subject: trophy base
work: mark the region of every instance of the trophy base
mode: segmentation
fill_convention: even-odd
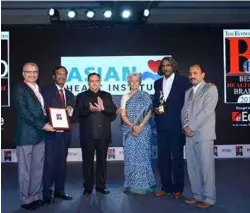
[[[160,105],[158,109],[159,113],[164,113],[164,106],[162,105],[161,106]]]

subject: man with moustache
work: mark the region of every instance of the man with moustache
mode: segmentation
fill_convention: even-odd
[[[205,73],[201,65],[194,64],[196,65],[191,66],[189,72],[189,78],[193,86],[193,87],[186,91],[185,98],[185,102],[181,114],[183,130],[186,136],[186,152],[188,173],[191,185],[193,196],[191,199],[187,199],[185,202],[189,204],[197,204],[197,207],[202,208],[207,208],[214,204],[216,197],[215,182],[214,159],[213,149],[214,145],[214,140],[216,139],[215,126],[215,110],[218,100],[218,92],[215,86],[204,81]]]
[[[80,141],[82,150],[83,166],[84,190],[84,195],[91,195],[94,185],[94,154],[96,150],[96,166],[95,179],[96,191],[104,194],[108,194],[109,192],[106,188],[106,164],[107,152],[108,146],[111,141],[111,120],[116,116],[116,112],[117,108],[112,99],[111,94],[100,90],[100,75],[96,73],[92,73],[88,75],[88,81],[89,89],[77,95],[76,106],[75,112],[77,117],[80,121]]]
[[[65,184],[67,164],[66,160],[71,136],[70,130],[57,130],[56,132],[50,133],[45,134],[45,162],[44,166],[43,189],[43,194],[44,202],[48,204],[54,202],[53,195],[54,195],[54,198],[58,198],[64,200],[70,200],[73,198],[65,193]],[[66,68],[62,66],[58,66],[53,70],[53,74],[54,84],[43,89],[42,92],[45,101],[45,105],[48,113],[49,113],[49,107],[61,108],[65,108],[69,117],[71,117],[73,112],[75,101],[73,93],[65,88],[64,88],[67,77],[68,72]],[[54,194],[52,187],[54,183]]]
[[[16,119],[16,125],[14,137],[14,141],[16,145],[16,152],[18,163],[18,179],[20,191],[21,207],[28,210],[34,210],[45,204],[42,200],[42,179],[44,163],[44,151],[45,147],[44,140],[44,130],[50,132],[54,131],[53,127],[49,124],[45,122],[46,118],[46,114],[44,106],[44,99],[40,92],[40,89],[37,83],[39,72],[38,66],[34,62],[29,62],[23,65],[23,72],[24,82],[14,88],[13,99],[17,114]]]
[[[157,133],[158,160],[158,164],[162,187],[160,191],[156,193],[156,196],[161,197],[167,195],[173,195],[177,199],[183,198],[184,180],[184,170],[183,147],[185,143],[185,138],[182,130],[181,121],[181,111],[184,101],[185,91],[190,87],[190,83],[187,77],[179,75],[177,71],[177,64],[173,57],[164,57],[161,61],[158,73],[164,76],[156,81],[155,82],[154,87],[155,91],[153,105],[155,112],[155,118]]]

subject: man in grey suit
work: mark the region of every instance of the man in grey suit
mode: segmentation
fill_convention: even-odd
[[[38,66],[34,63],[30,62],[23,65],[23,72],[24,82],[15,87],[13,95],[13,101],[17,112],[16,121],[16,125],[14,139],[16,146],[16,151],[18,162],[18,174],[20,193],[21,207],[28,210],[33,210],[45,204],[42,200],[42,180],[44,161],[44,152],[45,147],[44,140],[44,131],[54,131],[53,127],[49,124],[44,122],[46,113],[44,107],[44,101],[36,82],[38,78],[39,71]]]
[[[214,163],[213,146],[216,138],[215,127],[215,110],[218,100],[218,92],[216,86],[209,84],[204,81],[205,73],[200,65],[194,65],[190,67],[189,74],[189,78],[193,86],[192,88],[186,91],[185,98],[185,102],[181,113],[181,117],[183,130],[186,136],[186,147],[187,165],[190,182],[193,195],[192,199],[187,199],[185,202],[189,204],[197,204],[197,207],[202,208],[207,208],[214,204],[216,199]]]

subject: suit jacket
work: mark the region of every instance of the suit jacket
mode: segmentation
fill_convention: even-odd
[[[181,110],[183,106],[184,102],[185,92],[191,85],[187,77],[179,75],[180,74],[175,74],[175,77],[168,97],[164,103],[165,113],[160,115],[155,114],[155,120],[158,133],[160,131],[170,131],[172,135],[173,134],[182,134],[181,119]],[[163,77],[154,82],[154,86],[155,92],[153,101],[153,105],[154,109],[158,107],[159,107],[159,101],[160,91],[163,91]]]
[[[78,94],[76,101],[76,110],[74,111],[80,123],[80,138],[82,142],[94,139],[101,139],[107,142],[107,143],[111,143],[111,122],[115,117],[117,108],[112,99],[111,94],[104,91],[100,91],[96,94],[89,90]],[[89,108],[89,104],[92,103],[92,104],[97,103],[97,99],[98,95],[103,100],[104,106],[104,111],[100,112],[91,112]]]
[[[65,105],[62,101],[60,97],[60,95],[58,89],[55,84],[42,88],[42,93],[44,100],[45,106],[47,114],[48,115],[49,111],[49,107],[65,107]],[[75,105],[75,98],[72,92],[66,89],[65,88],[65,92],[66,106],[71,106],[73,109]],[[46,141],[48,139],[52,139],[56,137],[56,132],[46,132],[45,137]],[[69,134],[70,131],[66,130],[64,132],[68,134]],[[46,117],[49,118],[49,117],[50,116]],[[50,121],[48,120],[47,120],[48,122]],[[68,137],[70,137],[69,135]]]
[[[18,85],[14,88],[13,95],[13,102],[16,109],[16,126],[14,136],[14,141],[17,146],[22,145],[34,145],[40,143],[44,138],[44,133],[43,128],[45,125],[45,118],[41,104],[32,89],[26,84],[22,83],[22,84]]]
[[[218,100],[218,92],[216,86],[213,86],[205,82],[202,82],[197,89],[197,90],[193,96],[193,90],[192,88],[187,91],[185,95],[185,101],[184,106],[181,113],[182,123],[183,128],[187,125],[195,134],[194,138],[198,141],[209,140],[216,140],[215,125],[216,121],[215,120],[215,110]]]

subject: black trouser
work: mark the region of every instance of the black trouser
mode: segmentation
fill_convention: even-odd
[[[161,178],[162,190],[170,193],[177,192],[183,192],[184,184],[184,165],[183,152],[184,138],[182,135],[169,132],[165,131],[159,131],[158,134],[158,145],[157,143],[158,151],[158,163],[160,176]]]
[[[62,192],[64,192],[64,187],[66,176],[67,162],[66,162],[68,151],[69,142],[69,138],[67,134],[63,133],[55,133],[54,137],[48,140],[46,140],[45,145],[45,160],[44,164],[43,183],[43,192],[44,196],[46,196],[50,195],[51,191],[51,187],[55,184],[55,191]]]
[[[96,150],[96,163],[95,180],[95,184],[97,189],[101,189],[105,188],[106,180],[106,162],[108,145],[107,142],[101,139],[91,139],[85,140],[81,140],[83,167],[84,189],[89,192],[91,192],[93,188],[94,184],[94,154]]]

